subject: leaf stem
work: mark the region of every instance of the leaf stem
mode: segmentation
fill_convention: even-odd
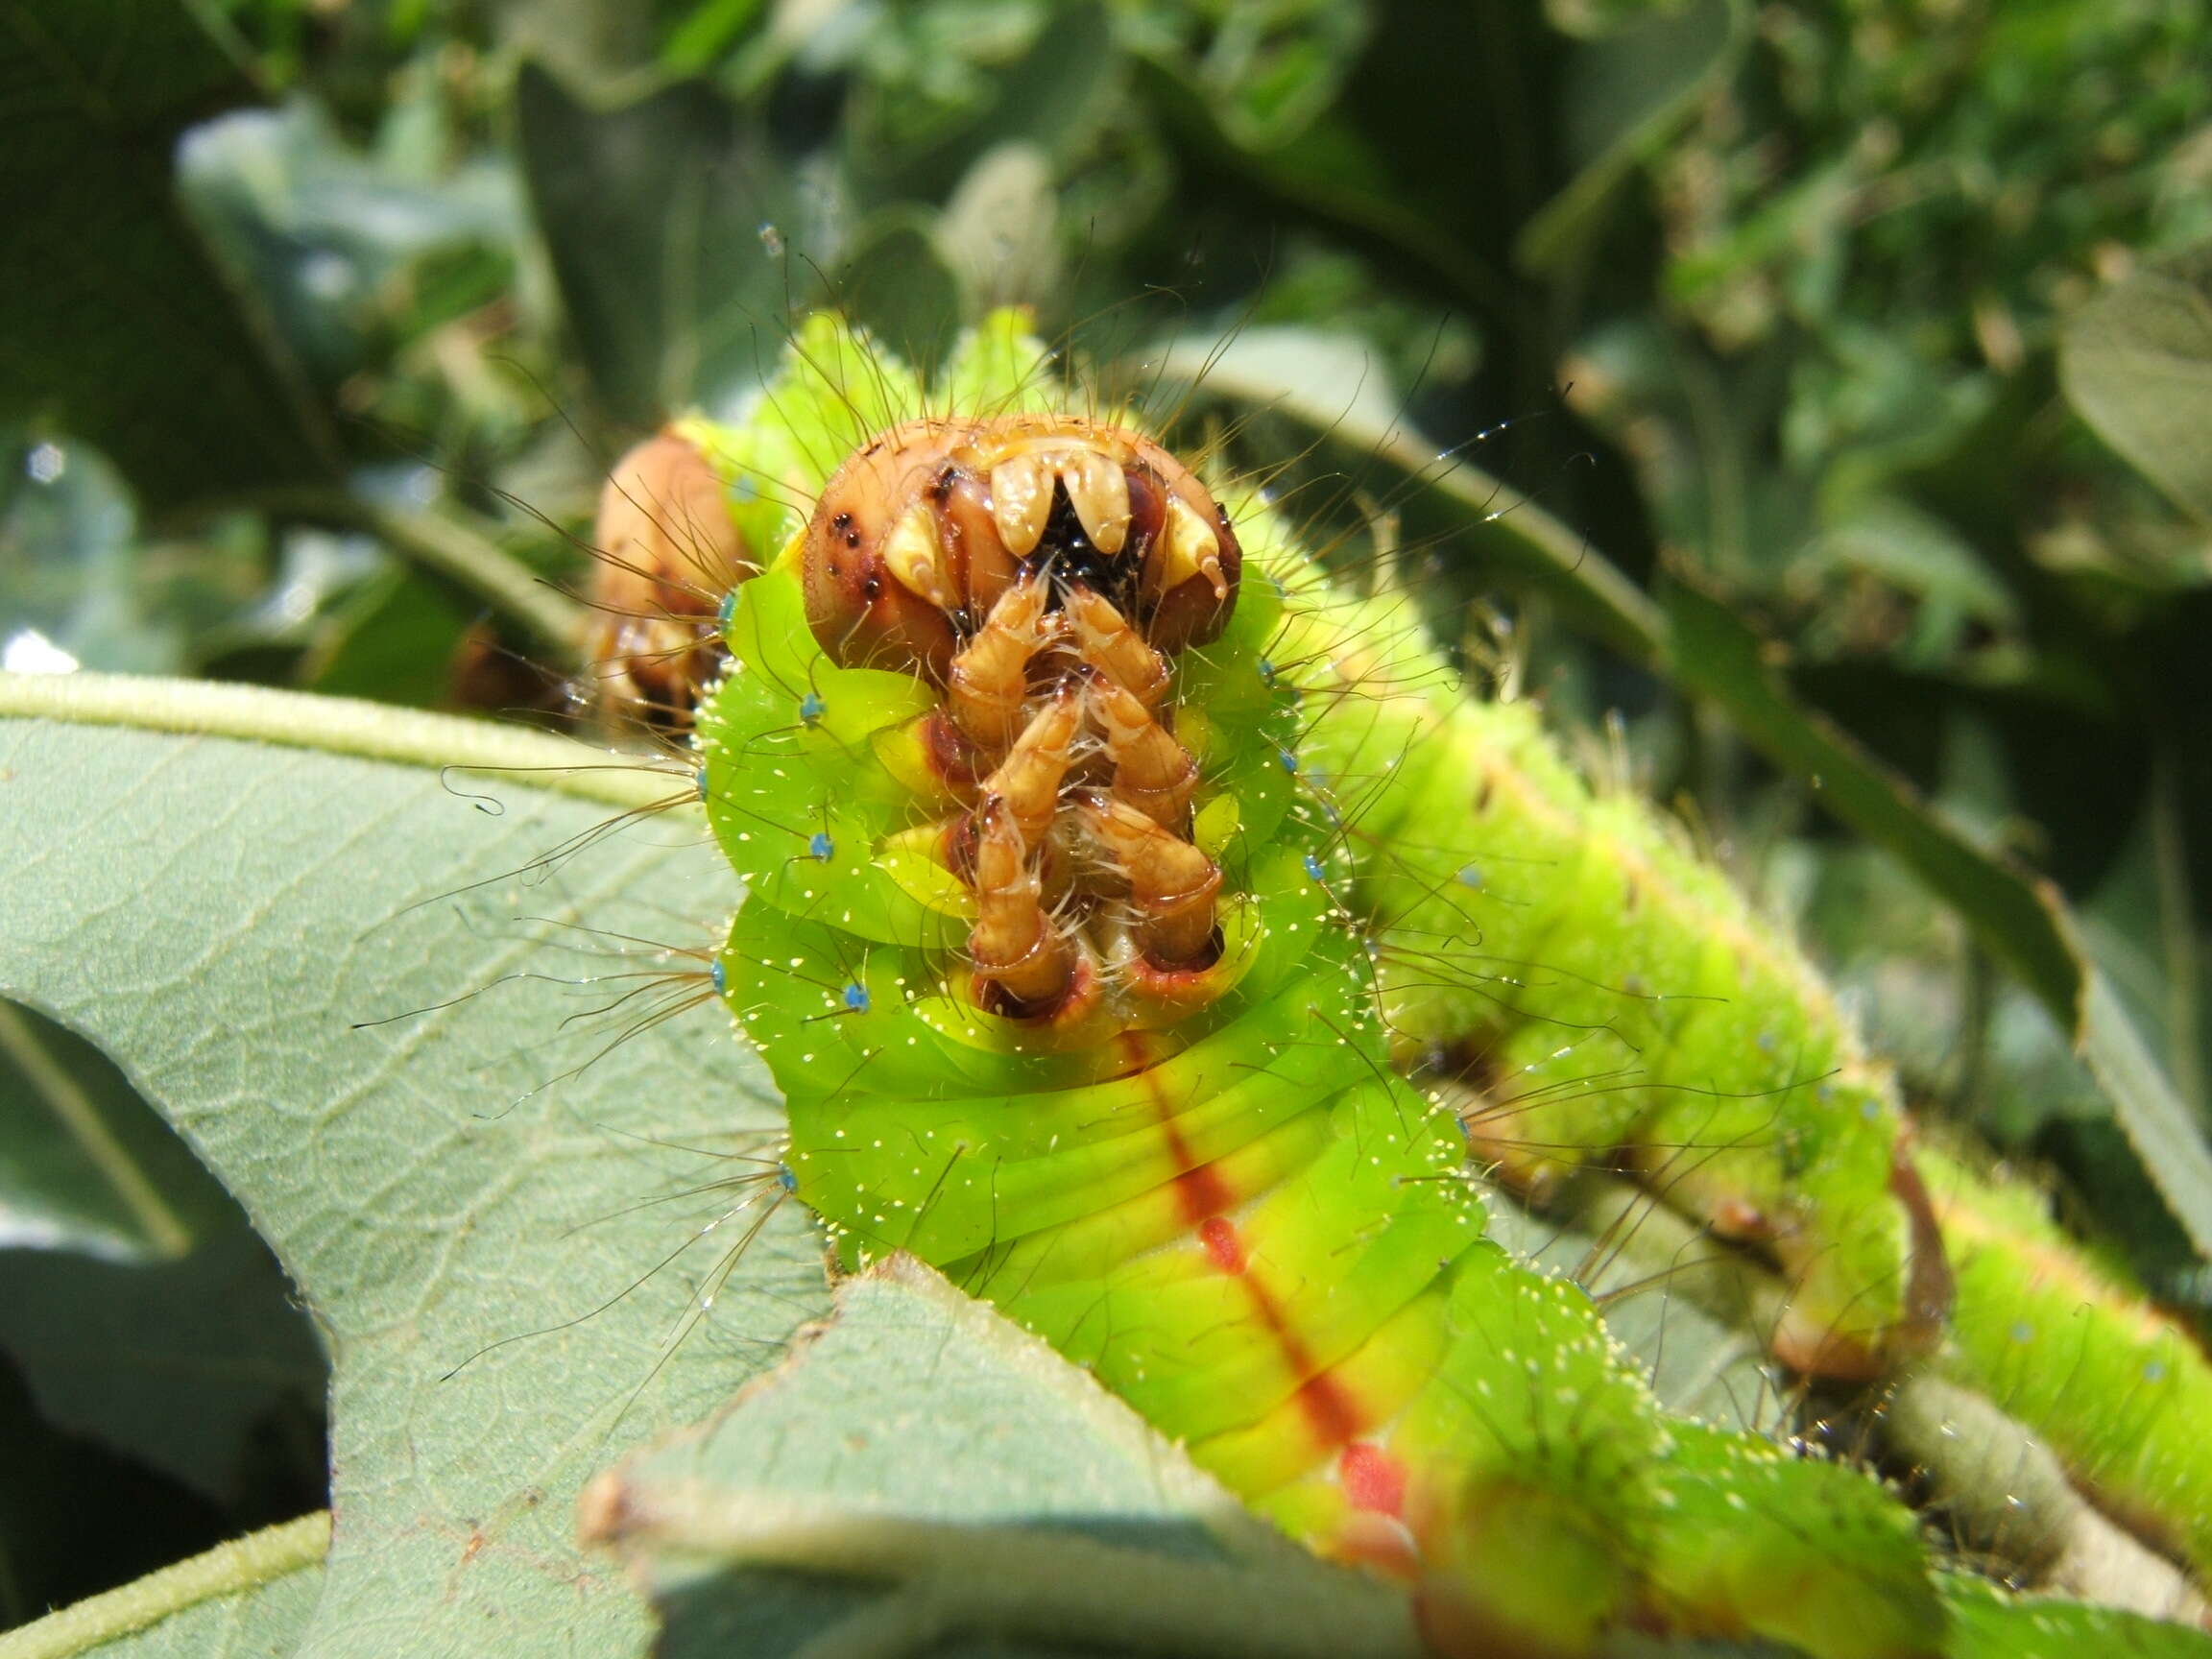
[[[2206,1106],[2199,1013],[2201,980],[2188,855],[2187,819],[2181,782],[2184,762],[2170,735],[2156,738],[2152,761],[2150,816],[2165,970],[2166,1061],[2177,1094],[2199,1122],[2203,1122]]]
[[[546,733],[366,702],[233,684],[108,674],[28,675],[0,672],[0,715],[253,740],[402,763],[509,774],[536,787],[625,807],[641,808],[665,804],[680,788],[669,773],[647,757],[591,747]]]
[[[148,1627],[205,1601],[251,1593],[285,1576],[322,1564],[330,1543],[330,1513],[322,1510],[235,1540],[111,1591],[86,1599],[20,1628],[0,1635],[0,1659],[71,1659]]]
[[[0,1001],[0,1047],[23,1073],[40,1099],[130,1212],[144,1238],[157,1255],[171,1261],[184,1256],[193,1245],[192,1234],[115,1136],[87,1094],[38,1040],[36,1033],[16,1009]]]
[[[1384,422],[1358,406],[1256,373],[1235,359],[1171,350],[1151,366],[1151,373],[1250,406],[1274,410],[1311,427],[1330,442],[1398,470],[1417,491],[1445,500],[1497,539],[1497,550],[1516,563],[1610,647],[1639,664],[1653,665],[1665,657],[1666,621],[1657,605],[1618,566],[1528,497],[1455,453],[1438,454],[1400,421]]]
[[[490,536],[449,512],[387,508],[343,491],[309,489],[266,493],[254,500],[264,510],[364,530],[384,541],[410,562],[450,581],[524,628],[536,641],[554,653],[564,666],[573,667],[583,661],[589,612],[497,545]]]

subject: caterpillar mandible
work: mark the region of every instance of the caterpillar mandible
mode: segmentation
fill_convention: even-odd
[[[728,670],[697,709],[701,795],[750,896],[715,962],[714,982],[786,1093],[793,1129],[784,1166],[847,1262],[910,1249],[1081,1361],[1297,1537],[1415,1584],[1425,1631],[1443,1652],[1585,1652],[1612,1627],[1764,1636],[1822,1655],[1986,1651],[2004,1619],[1933,1577],[1910,1513],[1859,1473],[1661,1414],[1575,1286],[1530,1272],[1484,1238],[1460,1104],[1487,1159],[1537,1142],[1617,1149],[1718,1228],[1766,1246],[1791,1276],[1775,1347],[1803,1367],[1863,1374],[1928,1348],[1941,1328],[1941,1250],[1900,1152],[1894,1102],[1803,995],[1709,992],[1713,973],[1655,922],[1632,936],[1653,993],[1626,991],[1580,964],[1576,907],[1633,915],[1659,888],[1687,889],[1740,917],[1717,880],[1645,828],[1613,831],[1642,861],[1586,852],[1557,827],[1575,791],[1518,712],[1488,728],[1501,771],[1530,799],[1511,856],[1551,874],[1557,896],[1528,937],[1501,939],[1510,909],[1486,926],[1485,950],[1588,988],[1599,1008],[1551,1001],[1545,1020],[1641,1056],[1632,1085],[1616,1057],[1571,1091],[1558,1133],[1451,1094],[1540,1024],[1439,946],[1467,928],[1468,830],[1431,792],[1464,792],[1466,761],[1423,764],[1437,719],[1383,613],[1331,596],[1264,503],[1226,501],[1151,439],[1116,420],[1062,412],[1017,319],[995,319],[949,368],[935,417],[917,384],[829,320],[804,332],[788,373],[746,427],[679,426],[736,496],[730,516],[750,545],[784,550],[727,606]],[[1686,1124],[1669,1061],[1724,1079],[1696,1090]],[[1509,1171],[1539,1189],[1575,1160],[1554,1152]],[[1643,997],[1661,1012],[1640,1046],[1617,1009]],[[801,527],[761,480],[795,483],[812,505]],[[1758,1002],[1757,1024],[1674,1018]],[[1757,931],[1722,934],[1734,962],[1768,950]]]

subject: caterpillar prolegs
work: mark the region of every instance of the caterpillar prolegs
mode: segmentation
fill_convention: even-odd
[[[1895,1102],[1812,986],[1716,980],[1717,966],[1800,974],[1717,879],[1647,826],[1578,842],[1573,820],[1604,822],[1518,712],[1496,717],[1473,756],[1433,741],[1464,716],[1383,608],[1333,598],[1265,504],[1218,494],[1153,441],[1115,420],[1066,415],[1017,319],[998,318],[962,349],[933,396],[830,320],[808,325],[782,378],[743,425],[679,427],[728,489],[741,544],[784,551],[726,608],[727,672],[697,711],[701,788],[718,838],[750,885],[715,979],[789,1099],[789,1174],[848,1262],[911,1249],[1083,1363],[1295,1536],[1413,1583],[1425,1630],[1444,1652],[1584,1652],[1610,1627],[1766,1636],[1821,1655],[2003,1651],[2005,1615],[1933,1575],[1911,1513],[1860,1473],[1662,1414],[1576,1286],[1528,1270],[1486,1238],[1468,1149],[1543,1190],[1582,1159],[1545,1142],[1617,1152],[1712,1227],[1762,1245],[1790,1275],[1776,1348],[1804,1367],[1865,1374],[1933,1347],[1940,1332],[1941,1251],[1899,1149]],[[1512,905],[1471,925],[1467,900],[1510,861],[1561,895],[1519,936]],[[1516,1108],[1510,1084],[1557,1049],[1583,1055],[1575,1086]],[[1645,988],[1578,956],[1577,922],[1638,963]],[[1522,793],[1510,837],[1470,807]],[[1498,961],[1551,975],[1509,998]],[[1682,905],[1703,900],[1724,922],[1682,927]],[[811,503],[794,535],[782,491]],[[1475,925],[1492,969],[1466,965]]]

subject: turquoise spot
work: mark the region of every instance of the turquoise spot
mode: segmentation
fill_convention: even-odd
[[[842,993],[843,1001],[846,1011],[866,1014],[871,1006],[870,995],[864,987],[855,982],[847,984]]]
[[[834,844],[831,836],[827,831],[817,831],[808,840],[808,854],[816,859],[826,861],[833,855]]]
[[[810,690],[801,702],[799,711],[802,722],[809,726],[817,724],[826,711],[826,701],[817,693]]]
[[[2034,1334],[2032,1326],[2023,1320],[2011,1325],[2009,1335],[2012,1341],[2019,1344],[2026,1344],[2033,1339]]]
[[[795,1191],[798,1184],[796,1174],[786,1166],[779,1166],[777,1177],[779,1183],[785,1191]]]
[[[1277,759],[1286,772],[1295,775],[1299,769],[1298,757],[1289,750],[1279,750]]]
[[[1264,684],[1271,686],[1275,684],[1277,670],[1269,659],[1262,657],[1258,660],[1258,674]]]
[[[709,976],[713,988],[718,996],[726,993],[726,972],[723,962],[717,958],[710,964]]]
[[[2142,1374],[2146,1382],[2156,1383],[2161,1382],[2166,1379],[2167,1371],[2166,1364],[2160,1360],[2150,1360],[2144,1365]]]
[[[1481,890],[1485,879],[1484,873],[1479,865],[1470,863],[1460,868],[1455,877],[1456,881],[1461,885],[1473,890]]]
[[[1317,882],[1325,880],[1324,871],[1319,858],[1309,853],[1303,859],[1304,867],[1309,876]]]
[[[722,596],[718,610],[718,619],[721,629],[726,633],[733,621],[737,594],[737,590],[733,588]]]
[[[703,767],[695,770],[694,779],[696,791],[701,800],[706,802],[709,797],[709,772]]]

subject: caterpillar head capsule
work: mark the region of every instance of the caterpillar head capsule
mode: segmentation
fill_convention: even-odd
[[[1243,556],[1226,513],[1195,475],[1162,445],[1130,430],[1074,416],[1016,413],[980,421],[915,419],[879,435],[851,457],[823,490],[805,534],[804,565],[809,621],[825,650],[844,663],[888,666],[910,662],[943,685],[962,645],[975,636],[1005,592],[1026,575],[1044,580],[1046,608],[1057,613],[1076,590],[1097,594],[1133,622],[1152,648],[1167,655],[1215,637],[1234,607]]]
[[[1049,1024],[1118,1016],[1140,1021],[1217,991],[1219,868],[1193,841],[1192,805],[1202,769],[1174,733],[1177,654],[1216,637],[1232,618],[1243,554],[1226,514],[1190,469],[1150,438],[1078,416],[1017,413],[973,421],[922,418],[889,430],[857,451],[827,483],[798,551],[809,627],[824,652],[845,665],[917,669],[944,699],[923,723],[937,736],[929,755],[958,751],[959,767],[939,767],[939,794],[967,809],[937,834],[948,871],[971,890],[976,912],[968,946],[979,1008]],[[1117,963],[1109,1008],[1097,964]]]

